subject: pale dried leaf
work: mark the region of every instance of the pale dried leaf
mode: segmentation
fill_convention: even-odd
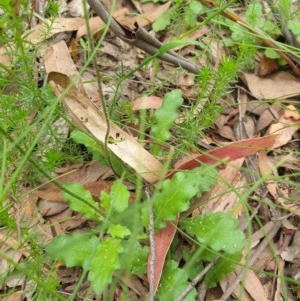
[[[270,299],[268,298],[266,293],[263,287],[261,282],[257,276],[253,271],[249,269],[247,272],[246,280],[243,284],[243,285],[242,289],[246,289],[246,290],[253,299],[253,300],[258,301],[270,301]]]
[[[60,202],[50,201],[46,198],[45,199],[40,201],[39,204],[39,211],[40,213],[43,217],[50,216],[57,214],[63,211],[67,208],[68,208],[68,204]],[[59,191],[58,193],[60,194],[61,192]]]
[[[289,73],[285,72],[279,72],[266,78],[261,78],[255,75],[256,74],[251,74],[243,72],[241,75],[241,79],[245,82],[253,96],[254,96],[258,99],[282,99],[289,98],[293,96],[296,96],[300,94],[300,80]]]
[[[279,105],[275,104],[273,104],[270,106],[266,104],[265,104],[261,106],[265,108],[266,109],[262,112],[261,113],[256,126],[256,132],[260,132],[263,129],[269,126],[274,120],[279,119],[282,114],[283,114],[283,110]]]
[[[120,128],[111,122],[110,123],[110,133],[109,138],[116,142],[108,143],[108,147],[113,153],[137,172],[147,181],[152,183],[157,182],[160,178],[160,172],[163,168],[162,164],[139,144],[135,139]],[[107,122],[102,112],[95,107],[85,95],[84,95],[74,87],[73,87],[69,93],[65,96],[63,100],[71,115],[78,124],[92,134],[96,139],[105,144],[105,137],[107,129]],[[64,42],[60,42],[59,47],[56,45],[49,47],[46,52],[45,58],[45,66],[48,73],[53,72],[57,72],[72,76],[76,68],[69,54],[67,46]],[[66,86],[67,84],[61,79],[66,77],[61,76],[57,73],[54,77],[56,76],[56,90],[55,92],[59,97],[61,89],[58,85]],[[60,57],[64,58],[63,66],[61,69],[59,62]]]
[[[284,113],[276,124],[272,124],[269,130],[270,134],[275,134],[277,135],[276,140],[273,147],[277,148],[286,144],[291,140],[293,135],[300,129],[300,113],[298,112],[297,111],[295,107],[291,105],[290,105],[285,109]]]
[[[157,109],[161,107],[162,103],[162,98],[154,96],[146,96],[136,99],[133,101],[131,103],[133,110],[153,109]]]
[[[23,300],[23,296],[24,292],[22,291],[16,291],[5,298],[5,301],[21,301]]]
[[[74,31],[78,30],[85,22],[84,18],[64,18],[60,17],[55,19],[53,23],[49,20],[45,19],[42,21],[44,22],[39,24],[28,32],[24,33],[24,38],[29,42],[35,44],[40,43],[47,39],[51,38],[54,35],[61,32]]]
[[[229,211],[233,206],[239,199],[239,195],[235,192],[237,191],[228,188],[233,187],[238,190],[245,185],[245,180],[240,173],[240,169],[244,162],[245,158],[240,158],[228,163],[224,169],[220,170],[219,175],[219,179],[214,187],[208,192],[204,194],[197,203],[199,202],[200,204],[205,203],[199,208],[194,211],[193,215],[202,214],[207,213],[205,212]],[[205,200],[210,200],[209,202],[205,202]]]
[[[68,10],[68,14],[73,17],[84,17],[84,8],[82,0],[71,0],[67,5]],[[89,7],[88,3],[86,3],[87,10],[88,12]]]

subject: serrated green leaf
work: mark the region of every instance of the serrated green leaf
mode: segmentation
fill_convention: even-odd
[[[164,142],[171,137],[170,130],[171,127],[178,116],[177,110],[183,102],[182,91],[178,89],[176,89],[164,95],[162,106],[154,112],[154,118],[155,122],[152,127],[151,132],[153,139],[159,143],[163,143]],[[158,155],[160,151],[159,145],[153,143],[152,147],[152,151],[154,155]]]
[[[128,190],[126,186],[123,184],[121,179],[117,179],[119,180],[115,180],[111,188],[110,195],[111,196],[110,199],[112,208],[118,212],[121,212],[125,210],[128,206],[129,197],[130,195]]]
[[[88,275],[88,279],[90,280],[92,287],[96,295],[99,297],[107,285],[111,283],[113,274],[120,266],[120,262],[119,255],[123,250],[122,243],[121,245],[121,240],[113,238],[109,238],[100,243],[91,261],[91,265],[90,270]]]
[[[188,209],[190,200],[195,196],[201,194],[205,191],[208,191],[211,186],[215,183],[217,173],[213,166],[209,165],[205,166],[204,165],[193,170],[180,172],[176,173],[174,177],[170,180],[165,180],[162,184],[161,190],[155,193],[152,199],[153,200],[154,222],[157,229],[164,227],[164,221],[169,220],[174,220],[177,214]]]
[[[210,287],[215,287],[218,283],[220,281],[224,279],[226,275],[230,273],[235,270],[236,265],[239,263],[242,258],[242,253],[237,253],[235,254],[229,254],[225,256],[227,257],[221,257],[213,267],[206,273],[204,281],[207,286]]]
[[[108,230],[108,235],[109,233],[112,237],[119,238],[123,238],[130,235],[131,233],[129,229],[128,228],[118,224],[119,225],[111,225]]]
[[[159,301],[166,301],[175,300],[182,293],[189,283],[188,279],[188,275],[184,269],[177,268],[179,264],[171,260],[167,264],[163,273],[162,279],[157,292],[156,296]],[[196,295],[197,297],[197,292],[194,287],[184,299],[184,301],[195,301]]]
[[[83,269],[88,269],[91,256],[99,243],[99,239],[94,235],[78,233],[75,233],[71,235],[64,235],[56,236],[52,241],[45,249],[46,253],[50,255],[54,259],[62,262],[68,267],[72,267],[77,266],[85,268]]]
[[[68,203],[71,209],[82,214],[89,219],[97,221],[101,220],[102,218],[100,211],[97,207],[97,203],[94,200],[90,192],[83,187],[80,183],[65,183],[64,186],[66,189],[81,197],[81,198],[85,200],[85,202],[71,195],[66,192],[63,192],[63,197]]]
[[[233,254],[239,252],[243,249],[244,245],[245,238],[244,234],[237,226],[237,221],[232,215],[228,213],[217,212],[215,213],[210,213],[203,216],[198,216],[194,218],[182,220],[180,223],[186,230],[187,233],[191,235],[195,235],[198,241],[206,246],[207,246],[215,251],[223,251],[229,254]]]

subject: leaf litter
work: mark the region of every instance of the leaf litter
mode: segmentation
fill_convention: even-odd
[[[246,228],[245,208],[240,203],[241,198],[248,198],[250,206],[260,217],[264,224],[259,227],[254,223],[254,230],[248,238],[252,251],[250,264],[254,269],[248,270],[243,282],[237,280],[242,271],[241,267],[236,268],[235,272],[219,283],[219,289],[206,289],[206,300],[243,296],[243,300],[281,300],[281,268],[286,276],[298,281],[300,260],[299,249],[299,194],[299,187],[288,184],[296,182],[291,171],[299,171],[299,128],[300,124],[299,105],[286,105],[300,94],[299,78],[290,73],[271,67],[271,71],[264,71],[263,77],[254,73],[242,72],[240,78],[248,89],[241,103],[226,111],[226,99],[220,99],[218,104],[224,107],[213,128],[208,129],[205,138],[199,135],[199,139],[212,150],[205,149],[200,153],[191,153],[172,164],[176,170],[194,169],[204,163],[217,165],[219,174],[217,182],[211,190],[196,198],[183,216],[201,216],[208,212],[232,212],[239,221],[241,230]],[[79,42],[87,33],[80,2],[72,1],[65,7],[65,12],[74,17],[59,17],[52,23],[51,30],[45,35],[50,22],[45,19],[24,34],[24,39],[33,44],[43,43],[42,55],[49,78],[53,85],[56,96],[61,98],[71,117],[79,126],[86,129],[100,142],[105,143],[106,122],[99,107],[97,85],[86,83],[95,77],[94,70],[88,68],[83,76],[76,71],[85,64]],[[0,259],[1,271],[13,269],[11,262],[20,263],[29,256],[28,245],[19,246],[21,228],[27,226],[39,236],[38,240],[44,246],[58,235],[93,228],[93,221],[72,211],[62,197],[62,191],[55,185],[41,179],[41,187],[27,187],[23,192],[23,204],[15,203],[10,213],[20,229],[9,236],[1,229],[0,233],[1,251],[6,256]],[[143,95],[155,84],[164,84],[166,78],[170,78],[168,85],[181,89],[185,98],[191,100],[195,99],[198,92],[195,86],[194,76],[180,73],[168,64],[162,63],[162,70],[153,75],[153,65],[147,70],[141,70],[121,84],[122,94],[118,96],[120,102],[130,101],[133,111],[148,110],[151,114],[162,105],[162,97],[171,86],[164,87],[162,92]],[[110,151],[142,177],[147,182],[152,184],[161,180],[164,161],[155,157],[133,136],[111,121],[111,134],[113,139],[121,139],[122,143],[109,144]],[[80,182],[90,193],[96,201],[101,191],[109,192],[113,183],[109,180],[113,173],[112,169],[97,162],[89,162],[84,164],[58,167],[54,175],[61,184],[68,182]],[[99,51],[99,64],[106,75],[129,71],[139,64],[145,56],[143,52],[129,46],[110,34]],[[148,28],[164,12],[171,6],[171,0],[165,4],[145,4],[128,0],[124,8],[118,0],[115,16],[119,22],[132,29],[134,21]],[[155,290],[158,286],[168,251],[176,233],[176,227],[179,215],[156,234]],[[2,286],[2,292],[11,292],[7,300],[32,300],[32,292],[20,293],[21,286],[30,289],[30,283],[22,276],[8,279]],[[72,293],[82,273],[82,269],[59,266],[57,271],[61,284],[61,293],[66,296]],[[148,290],[146,275],[124,280],[130,291],[130,300],[144,300]],[[247,159],[252,157],[255,167],[253,172],[264,180],[249,190],[248,186],[251,182],[247,173]],[[217,64],[226,52],[219,43],[211,41],[213,61]],[[117,84],[113,81],[102,84],[107,101],[112,101]],[[1,63],[7,66],[11,64],[7,49],[15,47],[11,44],[0,48]],[[97,17],[91,17],[89,21],[92,34],[96,34],[104,23]],[[102,300],[89,291],[88,282],[84,282],[77,295]],[[273,247],[279,256],[277,263],[269,247],[265,246],[266,234],[270,234],[269,239],[274,239]],[[74,32],[77,37],[68,45],[59,33]],[[207,35],[209,26],[205,26],[192,34],[195,40]],[[193,46],[188,46],[180,50],[186,57],[200,50]],[[255,270],[261,271],[265,270],[276,275],[276,283],[272,283],[273,278],[264,277]],[[72,80],[76,84],[62,97],[63,90]],[[247,133],[241,136],[236,134],[237,124]],[[206,58],[198,60],[201,66],[212,63]],[[119,300],[121,286],[116,288],[114,300]],[[246,258],[249,254],[245,248],[243,263],[250,267]],[[136,7],[142,15],[130,16]],[[60,130],[64,133],[70,129],[65,123]],[[279,177],[286,179],[283,183],[273,180]],[[171,171],[166,178],[171,178],[177,171]],[[131,202],[136,197],[132,191]],[[108,7],[111,1],[105,1]],[[167,42],[168,37],[161,37]],[[291,300],[297,300],[291,295]]]

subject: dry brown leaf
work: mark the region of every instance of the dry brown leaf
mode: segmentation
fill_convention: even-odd
[[[68,75],[68,76],[73,78],[77,76],[77,69],[71,58],[66,44],[64,40],[60,42],[55,44],[46,49],[44,56],[45,67],[48,74],[49,72],[59,70],[59,72]],[[76,83],[74,84],[78,85],[79,79],[80,78],[78,78]]]
[[[56,169],[55,174],[57,177],[57,181],[60,183],[77,181],[83,184],[96,181],[99,179],[104,179],[108,172],[109,173],[111,169],[109,167],[101,165],[98,161],[92,161],[85,164],[81,163],[77,163],[72,165],[63,166]],[[43,188],[53,187],[53,184],[50,183],[43,185]]]
[[[23,297],[24,291],[20,290],[22,291],[17,291],[11,294],[5,298],[5,301],[22,301],[23,299]]]
[[[155,245],[155,249],[154,274],[154,293],[157,290],[161,277],[166,257],[177,230],[178,216],[177,220],[173,222],[166,222],[166,226],[158,232],[156,233],[154,238],[155,240],[154,247]],[[150,273],[151,263],[151,252],[148,257],[147,271],[148,281],[150,283],[150,279],[151,271]]]
[[[136,99],[133,101],[131,103],[133,110],[154,109],[157,109],[161,107],[162,103],[162,98],[154,96],[144,96],[144,97]]]
[[[61,201],[57,201],[49,200],[46,198],[39,202],[39,212],[43,217],[52,216],[62,212],[63,211],[68,208],[68,204]],[[57,194],[61,195],[61,191],[58,191]]]
[[[264,77],[273,73],[278,70],[279,70],[280,67],[278,63],[278,60],[269,58],[264,55],[263,55],[260,60],[257,72],[260,77]]]
[[[151,183],[157,182],[160,178],[160,172],[163,168],[162,164],[139,144],[135,139],[110,121],[110,132],[109,137],[111,142],[107,146],[113,153],[137,172],[147,181]],[[89,132],[102,143],[105,143],[105,137],[107,129],[107,122],[102,112],[93,105],[90,100],[77,89],[73,86],[69,93],[63,99],[64,102],[74,120],[82,127]],[[48,74],[52,71],[52,79],[55,83],[55,93],[59,97],[63,89],[70,83],[70,77],[74,76],[74,69],[76,69],[68,51],[67,45],[63,41],[48,48],[44,57],[46,70]],[[64,59],[63,63],[60,58]]]
[[[95,33],[99,32],[99,30],[103,29],[104,22],[98,17],[93,17],[89,19],[89,26],[91,34],[95,34]],[[127,8],[122,8],[114,13],[113,15],[116,20],[121,23],[123,22],[126,16],[129,12]],[[78,29],[78,30],[76,34],[76,43],[82,36],[87,35],[88,31],[86,26],[87,25],[83,23]]]
[[[248,101],[247,104],[247,111],[260,116],[264,111],[269,109],[269,104],[265,102],[257,101]]]
[[[136,22],[141,26],[146,27],[150,25],[161,15],[166,11],[168,10],[172,2],[173,1],[170,1],[162,5],[153,4],[149,4],[149,6],[146,10],[146,6],[143,6],[144,14],[140,15],[135,15],[134,17],[130,18],[126,18],[126,20],[121,24],[131,28],[135,28],[134,23]]]
[[[26,40],[34,44],[40,43],[47,39],[51,38],[54,35],[61,32],[71,31],[75,31],[79,29],[85,22],[84,18],[65,18],[59,17],[54,20],[54,22],[50,22],[52,21],[45,19],[42,21],[44,22],[39,24],[24,34],[25,40]]]
[[[278,123],[271,125],[270,130],[269,129],[270,134],[275,134],[277,135],[276,140],[273,146],[275,148],[277,148],[286,144],[291,140],[293,135],[300,129],[300,113],[298,112],[297,111],[295,107],[291,105],[290,105],[285,109],[284,113],[279,120]]]
[[[267,104],[264,104],[265,110],[259,114],[260,116],[256,125],[256,131],[257,133],[261,131],[263,129],[269,126],[275,119],[279,119],[283,112],[283,108],[276,104],[272,104],[271,106]]]
[[[87,218],[84,216],[80,214],[75,214],[77,215],[72,215],[72,218],[66,219],[68,220],[64,219],[64,220],[60,225],[63,232],[70,231],[74,229],[78,228],[84,223],[87,221]]]
[[[259,99],[283,99],[292,97],[300,94],[300,79],[295,77],[289,73],[285,72],[279,72],[273,75],[269,76],[265,78],[261,78],[255,75],[256,74],[251,74],[243,72],[241,75],[241,79],[245,82],[253,96]]]
[[[11,56],[13,52],[11,50],[12,46],[14,48],[13,44],[11,42],[10,44],[5,46],[6,47],[0,47],[0,63],[4,65],[5,66],[10,66],[11,62],[12,64],[12,60]]]
[[[268,298],[266,293],[263,287],[261,282],[258,277],[253,271],[249,269],[247,272],[245,279],[246,279],[244,283],[243,281],[242,289],[244,290],[245,288],[246,290],[252,298],[253,300],[258,301],[270,301],[270,299]]]
[[[25,243],[20,249],[20,244],[11,234],[10,237],[7,237],[7,233],[4,231],[0,231],[0,242],[8,246],[14,250],[14,254],[20,259],[22,255],[26,257],[28,257],[31,255],[26,250],[28,247],[29,246]]]
[[[274,198],[275,202],[281,206],[285,209],[299,216],[300,216],[300,210],[297,203],[292,203],[290,204],[286,202],[285,192],[279,187],[278,182],[274,181],[269,181],[271,182],[266,181],[266,186],[269,192],[272,196]],[[274,164],[266,154],[263,150],[258,153],[258,163],[260,171],[263,177],[267,179],[275,173],[277,172],[276,166]],[[275,174],[275,176],[278,176],[278,174]]]
[[[45,40],[50,38],[54,35],[58,33],[70,31],[75,31],[82,26],[85,22],[84,18],[64,18],[60,17],[52,21],[43,18],[43,22],[37,25],[33,28],[25,32],[22,37],[24,40],[34,44],[42,43]],[[11,51],[16,47],[12,42],[4,47],[0,47],[0,61],[3,65],[8,66],[12,63],[10,55],[16,51]]]
[[[246,181],[244,177],[240,174],[240,169],[244,162],[245,158],[241,158],[231,162],[227,164],[225,168],[219,171],[219,179],[214,187],[208,192],[203,195],[197,202],[201,204],[207,200],[211,200],[193,212],[193,215],[203,214],[206,212],[212,212],[223,211],[228,212],[239,199],[239,195],[236,191],[241,189],[239,188],[244,186]],[[229,187],[234,187],[234,189],[230,189]]]
[[[46,200],[52,202],[65,202],[62,196],[62,191],[57,187],[53,186],[50,188],[34,191],[33,194],[41,199]],[[105,192],[109,193],[112,185],[114,181],[95,181],[97,182],[92,182],[86,183],[83,185],[85,189],[89,190],[92,195],[95,199],[98,199],[101,191],[105,191]],[[72,182],[77,181],[75,182],[80,182],[74,179]]]
[[[236,159],[244,157],[253,155],[262,149],[268,148],[272,148],[276,138],[275,134],[262,137],[240,140],[211,150],[205,153],[196,154],[192,154],[179,160],[179,161],[174,164],[174,167],[178,169],[191,169],[195,168],[199,166],[203,163],[210,164],[220,164],[223,159],[227,160],[232,161]],[[171,177],[175,172],[171,172],[167,177]]]

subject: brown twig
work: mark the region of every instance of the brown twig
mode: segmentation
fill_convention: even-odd
[[[167,51],[163,53],[159,53],[160,48],[164,45],[141,26],[137,23],[135,23],[135,29],[131,30],[121,24],[112,17],[111,14],[105,6],[100,0],[88,0],[88,2],[91,7],[95,12],[106,24],[110,21],[109,28],[121,39],[127,43],[140,49],[151,55],[159,54],[156,56],[164,61],[168,62],[184,69],[192,73],[198,74],[200,70],[200,67],[174,52],[175,51]]]

